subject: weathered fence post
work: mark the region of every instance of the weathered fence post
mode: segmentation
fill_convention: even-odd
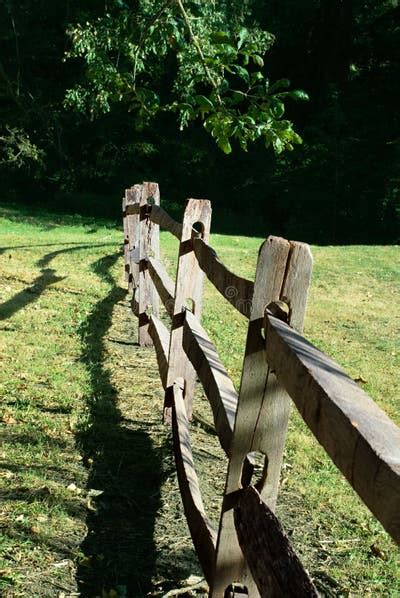
[[[139,214],[133,214],[128,212],[127,207],[140,204],[141,190],[141,185],[135,185],[125,190],[125,194],[122,203],[124,234],[124,251],[125,273],[125,278],[128,283],[129,290],[133,290],[138,287],[139,281]]]
[[[201,237],[208,243],[211,220],[211,203],[207,200],[189,199],[185,211],[182,226],[182,231],[179,249],[175,291],[175,296],[170,339],[168,372],[165,399],[165,406],[164,417],[166,421],[171,421],[171,408],[173,397],[173,384],[177,378],[184,378],[184,400],[189,419],[191,418],[193,393],[196,377],[195,370],[183,350],[182,344],[184,309],[189,307],[199,321],[201,316],[204,274],[199,265],[193,249],[192,241],[193,237]]]
[[[139,222],[139,315],[139,345],[144,346],[152,346],[153,342],[148,332],[149,318],[150,314],[158,315],[159,307],[159,297],[152,280],[148,271],[147,258],[150,257],[159,258],[159,225],[152,222],[149,217],[149,211],[152,205],[160,205],[160,196],[158,184],[150,182],[144,182],[141,187]]]
[[[123,249],[124,251],[124,270],[125,282],[129,282],[129,237],[127,227],[126,199],[126,191],[122,201],[122,213],[123,221],[124,243]]]
[[[228,587],[245,586],[250,598],[257,598],[259,594],[239,546],[233,515],[242,488],[249,483],[249,472],[244,471],[246,457],[256,450],[265,456],[264,472],[257,485],[262,497],[271,509],[275,508],[284,445],[290,409],[290,398],[277,382],[275,377],[266,365],[265,340],[262,333],[265,309],[272,301],[283,300],[289,307],[289,323],[297,329],[302,329],[312,265],[311,253],[307,245],[289,242],[278,237],[269,237],[261,247],[258,259],[246,345],[239,399],[221,516],[217,547],[215,580],[209,596],[213,598],[223,598]]]

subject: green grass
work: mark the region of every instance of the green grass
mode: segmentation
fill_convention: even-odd
[[[158,596],[192,572],[198,572],[187,536],[169,452],[169,434],[160,423],[162,395],[153,352],[134,347],[136,324],[130,312],[122,278],[121,232],[106,221],[35,213],[4,206],[0,212],[0,363],[1,423],[0,520],[3,530],[0,548],[1,593],[5,596],[53,596],[78,590],[84,595],[125,595],[140,596],[151,590]],[[398,551],[383,530],[357,498],[294,411],[287,440],[278,513],[319,589],[329,596],[399,596],[400,588]],[[313,247],[314,269],[305,329],[306,336],[340,363],[352,377],[364,380],[363,388],[399,423],[400,314],[397,305],[400,287],[400,247],[369,247]],[[247,323],[206,283],[204,323],[236,385],[239,385]],[[213,437],[201,436],[196,427],[194,434],[196,459],[211,517],[217,519],[219,505],[215,495],[223,488],[225,464]],[[240,275],[253,277],[260,239],[213,235],[211,243],[225,263]],[[161,241],[167,266],[173,271],[177,247],[176,241],[163,232]]]

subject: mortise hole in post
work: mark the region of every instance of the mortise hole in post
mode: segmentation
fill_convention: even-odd
[[[147,204],[153,206],[151,205],[155,205],[155,200],[153,196],[151,196],[147,198]]]
[[[242,584],[233,582],[235,583],[230,584],[225,590],[224,594],[224,598],[244,598],[249,595],[248,590],[246,586]]]
[[[241,481],[243,486],[253,485],[259,492],[263,489],[267,478],[268,462],[267,456],[263,453],[256,451],[248,453],[243,463]]]
[[[202,222],[198,221],[199,222],[195,222],[192,226],[192,238],[199,238],[203,239],[204,237],[204,225]]]
[[[285,322],[289,324],[290,318],[290,306],[287,300],[286,301],[282,300],[277,300],[270,303],[266,306],[266,310],[271,311],[272,315]]]

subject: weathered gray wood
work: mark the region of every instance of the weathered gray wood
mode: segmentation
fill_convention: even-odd
[[[266,392],[260,408],[252,445],[252,449],[267,456],[267,468],[264,482],[258,488],[263,499],[271,509],[275,509],[278,493],[281,468],[291,406],[291,401],[283,387],[278,383],[274,374],[270,372],[268,376],[268,382]],[[312,256],[309,246],[303,243],[291,242],[290,251],[283,284],[280,294],[280,299],[286,302],[289,308],[289,324],[301,332],[303,328],[307,298],[312,269]]]
[[[203,238],[207,243],[209,234],[211,217],[211,206],[208,200],[189,199],[185,211],[183,219],[181,240],[179,250],[175,290],[174,294],[175,300],[172,321],[169,355],[169,367],[165,400],[165,420],[170,422],[171,414],[172,386],[175,380],[181,377],[185,380],[184,397],[189,419],[191,418],[193,393],[196,378],[196,374],[182,347],[182,339],[184,315],[183,311],[190,302],[195,316],[200,321],[202,308],[202,296],[204,275],[198,264],[193,248],[192,240],[195,234],[192,227],[199,222],[203,228]]]
[[[154,205],[151,210],[150,215],[151,220],[162,228],[168,231],[180,240],[182,233],[182,224],[177,222],[166,212],[159,206]]]
[[[280,320],[268,314],[266,320],[266,356],[269,364],[290,395],[303,418],[315,436],[364,502],[396,542],[400,543],[400,430],[361,388],[332,360]]]
[[[142,346],[151,346],[153,343],[148,331],[149,317],[152,314],[158,316],[159,304],[159,299],[157,291],[152,281],[148,271],[148,258],[159,258],[159,225],[152,223],[148,215],[148,205],[159,205],[160,201],[159,189],[157,183],[145,182],[142,185],[142,191],[140,201],[140,209],[139,220],[140,218],[139,263],[139,344]],[[151,200],[154,204],[149,204]]]
[[[261,335],[265,308],[271,302],[279,299],[284,281],[290,246],[288,241],[275,237],[269,237],[260,248],[255,279],[253,299],[248,330],[239,399],[231,448],[231,457],[229,465],[220,523],[217,547],[216,574],[210,595],[214,598],[223,598],[225,589],[234,582],[240,582],[247,587],[251,598],[258,597],[258,592],[239,546],[233,519],[233,509],[238,492],[241,488],[243,464],[247,455],[254,450],[252,442],[257,425],[265,394],[269,392],[268,383],[268,373],[265,367],[265,341]]]
[[[200,266],[212,283],[223,296],[241,313],[249,319],[251,306],[254,289],[254,283],[237,275],[232,272],[221,262],[213,248],[208,245],[201,239],[195,239],[193,242],[194,250]]]
[[[310,598],[319,596],[308,575],[294,551],[278,519],[263,501],[255,488],[251,486],[241,492],[239,502],[234,512],[235,525],[240,545],[258,589],[261,598]]]
[[[133,289],[133,290],[131,302],[131,307],[133,314],[137,317],[139,317],[139,287],[137,287]]]
[[[157,224],[162,228],[168,231],[180,240],[182,232],[182,225],[174,220],[163,208],[158,205],[149,206],[148,213],[149,218],[153,223]],[[129,206],[125,209],[127,214],[138,214],[141,209],[137,206]]]
[[[197,476],[194,465],[190,440],[189,425],[183,394],[183,379],[177,379],[173,386],[173,403],[172,424],[174,452],[180,490],[185,513],[192,539],[195,548],[206,579],[210,583],[214,574],[216,533],[206,515],[202,499]]]
[[[166,388],[168,368],[168,360],[169,340],[170,334],[163,322],[153,315],[150,316],[149,329],[149,333],[153,341],[157,359],[160,376],[164,389]]]
[[[233,384],[220,360],[215,347],[198,321],[191,313],[187,311],[184,324],[183,335],[183,347],[198,375],[211,406],[213,414],[215,427],[221,446],[229,457],[238,397]]]
[[[288,304],[290,310],[289,317],[290,326],[299,332],[303,332],[304,321],[308,296],[308,292],[311,280],[313,260],[309,245],[303,243],[291,241],[290,243],[291,247],[289,257],[289,262],[282,290],[281,289],[280,299]]]
[[[168,275],[162,262],[154,258],[148,257],[148,270],[159,295],[163,303],[168,314],[172,317],[174,305],[174,295],[175,285]]]
[[[126,201],[125,194],[122,200],[122,214],[123,222],[124,244],[123,248],[124,250],[124,272],[125,282],[129,283],[129,269],[130,264],[129,255],[129,242],[127,222]]]
[[[129,290],[133,290],[139,286],[139,217],[138,212],[134,213],[128,212],[132,208],[139,209],[142,190],[142,185],[135,185],[127,190],[126,188],[123,204],[125,208],[124,227],[124,245],[125,267]]]

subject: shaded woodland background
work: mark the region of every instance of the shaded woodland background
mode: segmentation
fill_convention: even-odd
[[[213,203],[213,231],[264,236],[271,233],[321,244],[365,243],[392,243],[400,241],[400,7],[398,1],[320,0],[254,1],[254,15],[265,29],[276,35],[276,43],[265,57],[265,70],[272,81],[287,76],[294,87],[306,90],[312,100],[306,104],[288,104],[288,115],[305,141],[303,145],[278,157],[257,142],[246,153],[237,148],[227,157],[214,144],[200,123],[180,133],[173,115],[166,114],[145,125],[122,107],[92,122],[83,115],[63,109],[64,92],[85,76],[79,60],[63,61],[69,42],[65,32],[70,23],[104,13],[104,0],[80,0],[79,4],[66,0],[3,0],[0,5],[0,168],[1,200],[35,204],[69,212],[119,218],[122,189],[142,180],[158,180],[167,209],[178,212],[187,196],[210,198]],[[172,57],[159,77],[160,88],[168,88],[176,66]]]

